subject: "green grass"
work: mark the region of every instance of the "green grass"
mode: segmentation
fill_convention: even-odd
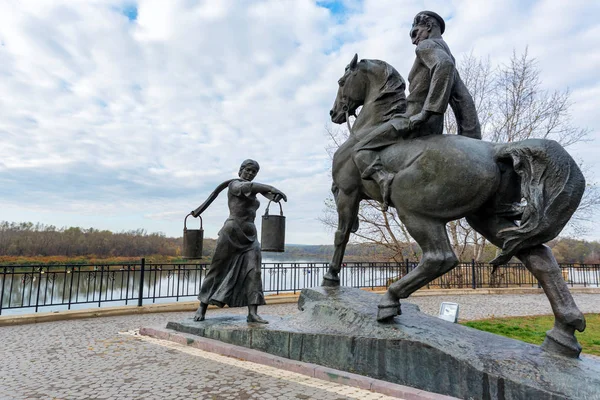
[[[526,317],[496,318],[483,320],[463,322],[462,324],[476,329],[496,334],[534,344],[541,345],[545,337],[545,332],[552,328],[554,321],[554,316],[528,316]],[[583,353],[600,356],[600,314],[586,314],[587,328],[583,333],[576,332],[577,338],[583,348]]]

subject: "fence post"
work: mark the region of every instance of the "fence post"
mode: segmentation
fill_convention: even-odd
[[[6,279],[6,273],[7,267],[3,267],[2,284],[0,292],[0,314],[1,316],[3,304],[4,290],[5,283]]]
[[[38,310],[40,297],[40,293],[41,283],[42,277],[43,267],[41,267],[39,268],[38,279],[38,285],[36,299],[35,311],[37,314]],[[32,281],[33,279],[33,273],[32,275]]]
[[[294,263],[292,264],[293,278],[293,293],[295,294],[297,290],[297,281],[299,268],[299,264],[298,263]]]
[[[69,275],[68,270],[69,267],[67,265],[67,273],[65,274],[65,278],[66,280],[68,275],[70,278],[69,292],[68,305],[68,310],[72,309],[71,308],[72,294],[73,283],[74,275],[75,268],[73,267],[71,272]]]
[[[476,289],[477,288],[476,277],[475,265],[475,261],[473,258],[471,263],[472,275],[472,289]]]
[[[177,303],[179,300],[180,285],[181,271],[181,265],[178,264],[176,267],[177,275],[177,281],[176,298]]]
[[[156,295],[156,285],[157,275],[158,265],[155,265],[154,268],[154,275],[153,286],[152,290],[153,290],[152,298],[152,302],[153,304],[155,303]],[[152,274],[152,270],[151,268],[151,272]],[[148,279],[151,280],[151,279],[152,278]],[[160,293],[159,294],[160,296]]]
[[[406,273],[407,275],[410,271],[409,264],[409,259],[407,258],[405,259],[406,267]]]
[[[141,259],[140,280],[139,288],[138,303],[138,307],[141,307],[143,303],[143,294],[144,282],[145,262],[145,257]]]
[[[102,296],[103,280],[103,267],[104,266],[100,265],[100,277],[99,292],[98,307],[101,307]]]

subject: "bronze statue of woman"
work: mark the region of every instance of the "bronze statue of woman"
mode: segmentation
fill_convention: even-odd
[[[219,232],[215,252],[207,274],[202,284],[199,296],[200,305],[194,316],[194,320],[203,322],[209,303],[223,308],[226,304],[230,307],[248,306],[247,322],[269,323],[257,314],[258,305],[265,305],[261,276],[261,252],[254,222],[257,210],[260,204],[256,197],[259,193],[274,202],[287,201],[286,195],[274,187],[260,183],[252,182],[259,170],[259,165],[256,161],[249,159],[240,164],[239,179],[233,179],[222,184],[228,186],[228,205],[230,214]],[[218,188],[206,202],[191,213],[195,218],[206,209],[222,188]]]

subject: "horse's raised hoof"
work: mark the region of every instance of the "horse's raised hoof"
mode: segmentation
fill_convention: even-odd
[[[401,315],[401,307],[399,303],[392,305],[378,305],[377,322],[391,322],[395,316]]]
[[[392,295],[388,290],[383,296],[378,306],[377,321],[382,322],[388,322],[392,321],[394,317],[401,314],[401,309],[400,305],[399,300],[396,296]]]
[[[555,327],[546,333],[546,337],[541,346],[543,350],[571,358],[578,358],[581,352],[582,348],[578,342],[573,332],[567,332],[564,330]]]
[[[328,272],[324,275],[321,286],[328,287],[339,287],[340,285],[340,280],[338,275],[337,274],[333,274],[330,272]]]

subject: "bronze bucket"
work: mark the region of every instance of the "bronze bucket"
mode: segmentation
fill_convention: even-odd
[[[280,208],[280,215],[269,215],[269,208],[271,201],[269,203],[266,209],[265,213],[262,217],[261,244],[261,251],[268,252],[284,252],[285,234],[285,217],[283,214],[281,203],[278,203]]]
[[[202,219],[199,215],[200,221],[200,229],[187,229],[187,218],[192,214],[188,214],[184,220],[183,243],[183,253],[182,257],[185,259],[198,259],[202,258],[203,242],[203,236]]]

